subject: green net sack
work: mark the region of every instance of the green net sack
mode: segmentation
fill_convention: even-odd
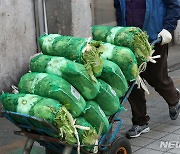
[[[123,97],[128,90],[128,84],[124,75],[121,70],[119,66],[113,62],[108,60],[104,60],[103,64],[103,68],[101,76],[99,78],[101,79],[110,85],[115,91],[118,97]]]
[[[101,42],[93,41],[89,40],[85,38],[80,38],[69,36],[61,36],[57,37],[52,41],[50,41],[51,45],[48,44],[48,46],[49,46],[53,47],[51,48],[46,47],[47,43],[40,40],[47,40],[44,38],[49,37],[49,35],[45,35],[41,37],[40,38],[39,43],[42,51],[43,53],[48,55],[64,57],[70,60],[76,61],[76,62],[84,64],[84,65],[88,71],[93,80],[94,75],[97,76],[99,76],[102,70],[102,60],[100,56],[100,55],[103,51],[102,50],[103,48]]]
[[[5,110],[15,112],[17,112],[18,101],[19,97],[23,97],[27,94],[19,94],[17,95],[2,93],[1,97],[0,98],[0,99]]]
[[[134,80],[138,77],[139,73],[138,65],[137,62],[136,58],[134,54],[129,48],[116,46],[109,43],[105,43],[104,45],[105,49],[105,52],[100,56],[104,59],[109,60],[113,62],[119,66],[123,73],[125,77],[128,82]]]
[[[112,26],[92,26],[92,33],[93,39],[98,41],[107,42],[107,39],[106,39],[109,34],[110,30],[111,32]]]
[[[30,115],[47,121],[56,127],[59,131],[59,136],[56,136],[64,140],[69,144],[73,144],[77,143],[77,139],[74,133],[75,128],[73,124],[74,119],[72,118],[71,114],[67,111],[65,107],[61,107],[63,106],[57,101],[49,98],[41,97],[37,95],[28,94],[24,94],[18,93],[20,94],[2,94],[0,98],[1,101],[5,110],[20,113],[26,115]],[[52,134],[48,134],[50,135],[55,136]],[[38,124],[39,126],[40,128],[40,124]]]
[[[51,34],[47,35],[45,34],[41,36],[40,36],[38,40],[40,47],[42,51],[52,51],[53,50],[52,46],[52,42],[53,43],[55,38],[61,36],[58,34]]]
[[[112,87],[108,84],[102,80],[98,79],[100,80],[98,80],[101,85],[100,92],[96,97],[95,99],[94,99],[104,112],[107,116],[110,116],[117,112],[120,106],[119,98],[118,97],[116,93]]]
[[[18,85],[18,90],[19,88],[20,93],[27,93],[36,94],[42,96],[51,98],[57,100],[66,107],[68,111],[72,114],[73,117],[76,117],[80,115],[84,109],[86,105],[86,103],[84,99],[80,94],[72,85],[62,78],[54,75],[52,75],[45,73],[28,73],[23,76],[22,76]]]
[[[5,110],[19,113],[27,115],[35,116],[35,117],[47,120],[48,122],[52,123],[54,118],[55,118],[55,114],[59,109],[61,106],[61,104],[57,101],[52,99],[46,98],[41,97],[37,95],[27,94],[5,94],[5,93],[1,95],[1,99]],[[50,105],[48,108],[47,105],[50,104]],[[51,110],[52,108],[52,112]]]
[[[78,130],[78,134],[81,142],[81,144],[86,145],[94,145],[98,137],[97,138],[97,133],[94,127],[92,127],[92,125],[85,120],[86,119],[82,117],[78,117],[77,119],[76,117],[76,125],[82,126],[90,129],[84,129],[80,128],[76,130]]]
[[[92,101],[88,101],[84,111],[82,112],[84,113],[83,116],[94,128],[95,126],[95,128],[98,133],[101,132],[101,126],[102,128],[102,133],[106,133],[108,130],[109,126],[109,122],[105,114],[98,104],[96,102]]]
[[[51,56],[40,54],[31,59],[30,64],[30,68],[32,72],[41,72],[48,73],[52,74],[57,75],[63,78],[76,88],[82,95],[85,99],[90,100],[94,98],[95,98],[99,91],[100,87],[100,86],[95,77],[95,81],[92,81],[84,66],[84,65],[75,62],[62,57]]]
[[[49,98],[41,98],[41,100],[37,101],[38,103],[33,106],[35,107],[31,108],[31,109],[29,113],[31,114],[29,115],[36,116],[34,117],[45,119],[51,123],[53,123],[54,120],[58,111],[62,105],[57,101]],[[22,104],[18,107],[22,109],[25,106],[21,105],[24,103],[20,103]]]
[[[21,94],[23,93],[17,94],[5,94],[5,93],[1,95],[1,99],[3,103],[3,106],[5,110],[20,113],[25,115],[29,115],[34,116],[37,118],[43,119],[53,124],[53,121],[55,117],[55,115],[61,106],[61,104],[57,101],[52,99],[46,98],[41,97],[37,95],[27,94]],[[24,123],[24,121],[19,121],[19,119],[15,119],[17,120],[21,123]],[[41,129],[42,126],[39,122],[38,127],[40,127]],[[46,105],[51,104],[48,106]],[[12,107],[13,105],[13,109]]]
[[[148,35],[139,28],[135,27],[131,27],[107,26],[93,26],[92,29],[93,39],[96,40],[102,40],[109,43],[116,45],[130,48],[134,53],[137,59],[138,63],[138,65],[141,65],[143,62],[152,61],[152,57],[151,57],[153,53],[152,50],[152,48],[148,41]]]

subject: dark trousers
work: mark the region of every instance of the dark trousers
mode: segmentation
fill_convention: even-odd
[[[167,44],[162,46],[158,44],[155,47],[155,51],[153,55],[153,56],[157,55],[161,55],[161,58],[155,60],[158,62],[154,64],[155,63],[148,62],[147,67],[145,71],[141,73],[141,77],[147,81],[150,86],[154,87],[155,91],[157,91],[164,99],[168,104],[169,106],[173,106],[176,105],[179,100],[179,93],[176,89],[171,78],[168,75],[167,63],[168,51],[168,46]],[[150,119],[146,111],[146,103],[145,94],[144,90],[140,89],[135,86],[132,91],[128,99],[131,106],[132,112],[132,121],[133,125],[143,125],[147,124]]]

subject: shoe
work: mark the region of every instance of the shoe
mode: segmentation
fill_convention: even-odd
[[[147,133],[151,130],[150,129],[148,125],[138,126],[140,125],[133,125],[131,129],[126,133],[126,137],[129,138],[134,138],[138,137],[143,133]]]
[[[176,120],[178,118],[180,111],[180,101],[174,106],[169,106],[169,113],[170,117],[172,120]]]

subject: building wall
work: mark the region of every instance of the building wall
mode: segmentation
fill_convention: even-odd
[[[91,35],[90,29],[91,31],[92,18],[90,4],[91,0],[46,0],[47,21],[48,25],[48,33],[58,33],[62,35],[71,35],[79,37],[89,37],[90,33]]]
[[[95,24],[100,25],[98,24],[105,25],[116,25],[115,16],[114,4],[112,3],[115,1],[111,0],[113,1],[107,0],[92,0],[93,8],[92,6],[93,14],[93,24]]]
[[[58,33],[62,35],[71,35],[72,33],[72,17],[71,4],[71,0],[46,0],[46,5],[47,19],[48,29],[48,33]]]
[[[91,5],[91,0],[71,0],[72,14],[72,34],[73,36],[82,37],[90,37],[91,35],[92,18]]]
[[[13,85],[17,85],[17,83],[22,75],[23,74],[28,71],[29,64],[29,60],[30,56],[36,53],[36,41],[35,32],[34,13],[34,9],[33,0],[0,0],[0,33],[1,31],[0,40],[0,93],[3,89],[3,91],[9,91],[12,84]]]
[[[178,22],[178,25],[175,31],[174,32],[174,42],[176,45],[180,45],[180,19]]]

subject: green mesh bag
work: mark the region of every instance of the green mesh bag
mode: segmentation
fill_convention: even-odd
[[[32,72],[41,72],[48,73],[52,74],[57,75],[63,78],[67,81],[79,91],[85,99],[90,100],[94,98],[95,98],[99,91],[100,87],[99,83],[97,81],[94,77],[95,81],[92,81],[84,66],[84,65],[75,62],[62,57],[51,56],[40,54],[31,59],[30,64],[30,68]]]
[[[89,128],[89,130],[87,130],[79,128],[78,131],[79,139],[80,137],[81,144],[86,145],[94,145],[96,141],[96,140],[98,137],[97,138],[97,133],[95,129],[96,128],[93,128],[91,124],[86,121],[85,118],[81,117],[77,117],[79,118],[76,118],[76,125],[77,125]]]
[[[108,84],[102,80],[98,79],[100,80],[98,80],[101,85],[100,92],[96,97],[95,99],[94,99],[104,112],[107,115],[105,116],[110,116],[117,112],[120,106],[119,98],[118,97],[116,93],[112,87]]]
[[[21,94],[23,93],[13,94],[5,93],[1,95],[1,99],[5,110],[20,113],[25,115],[29,115],[34,116],[41,119],[45,119],[46,120],[52,124],[55,117],[55,113],[58,111],[61,106],[61,104],[57,101],[52,99],[40,97],[41,96],[30,94]],[[39,109],[35,109],[39,107],[37,106],[41,107]],[[50,103],[49,107],[46,106]],[[13,105],[13,109],[12,107]],[[40,124],[39,125],[40,127]]]
[[[107,38],[108,35],[112,28],[112,26],[92,26],[92,31],[93,39],[98,41],[107,42],[106,38]]]
[[[71,115],[66,109],[66,108],[61,105],[58,101],[52,99],[30,94],[20,94],[22,93],[16,94],[5,94],[5,93],[1,95],[0,99],[2,103],[5,110],[20,113],[25,115],[29,115],[33,116],[37,118],[43,119],[47,121],[56,127],[59,131],[59,136],[55,136],[58,137],[64,140],[69,144],[73,144],[77,143],[77,140],[74,133],[74,126],[72,125],[72,121],[74,121],[74,120]],[[35,124],[38,125],[38,128],[42,128],[40,124]],[[51,136],[55,137],[54,135],[55,134],[48,134]],[[22,118],[22,122],[23,124],[23,120]]]
[[[52,44],[55,38],[61,36],[58,34],[51,34],[47,35],[45,34],[41,36],[40,36],[38,40],[41,50],[46,52],[51,51],[53,52]]]
[[[21,94],[23,93],[15,94],[5,94],[5,93],[1,95],[2,103],[3,101],[3,106],[5,109],[6,110],[19,113],[26,115],[29,115],[34,116],[38,118],[44,119],[51,123],[53,123],[53,121],[58,110],[60,109],[61,105],[58,101],[49,98],[45,98],[37,95],[31,94]],[[15,107],[13,108],[12,109],[12,104]]]
[[[18,101],[19,97],[23,97],[27,94],[20,94],[16,95],[3,93],[2,94],[0,98],[0,99],[5,110],[12,111],[12,112],[16,112],[17,110]]]
[[[109,60],[113,62],[119,66],[123,73],[125,77],[128,82],[134,80],[138,77],[139,73],[139,71],[137,63],[135,56],[131,50],[129,48],[116,46],[109,43],[106,43],[104,44],[105,48],[105,52],[101,55],[103,59]]]
[[[128,90],[128,84],[124,75],[118,65],[113,62],[108,60],[104,60],[103,64],[103,68],[101,76],[99,78],[101,79],[110,85],[115,91],[118,97],[123,97]]]
[[[30,115],[37,117],[38,118],[40,118],[45,119],[51,123],[53,123],[55,117],[58,111],[62,105],[57,101],[49,98],[41,98],[43,99],[39,100],[37,104],[36,103],[32,109],[31,107],[30,113],[29,111]],[[24,106],[22,105],[20,106],[18,107],[21,108]]]
[[[87,43],[87,39],[83,38],[79,38],[68,36],[59,36],[61,37],[57,37],[54,41],[52,45],[53,45],[54,52],[49,51],[50,53],[48,54],[52,55],[57,56],[61,56],[67,58],[71,60],[76,60],[77,62],[81,62],[82,58],[82,51],[84,47],[85,47]],[[47,54],[47,53],[43,51],[44,54]]]
[[[45,73],[28,73],[23,76],[22,76],[18,85],[18,90],[19,88],[20,93],[27,93],[36,94],[44,97],[48,97],[57,100],[66,107],[68,111],[72,114],[73,117],[76,117],[80,115],[84,109],[86,105],[86,103],[84,99],[80,94],[72,85],[62,78],[54,75],[52,75]]]
[[[98,133],[101,132],[101,126],[102,128],[102,133],[106,133],[108,130],[109,126],[109,122],[105,114],[98,104],[96,102],[92,101],[88,101],[84,111],[83,112],[83,116],[94,128],[95,126],[95,128]]]
[[[138,62],[138,65],[141,65],[143,62],[152,61],[152,59],[151,57],[153,53],[152,50],[152,46],[149,44],[148,39],[148,35],[139,28],[137,27],[128,27],[110,26],[93,26],[92,29],[93,39],[96,40],[102,40],[109,43],[116,45],[130,48],[134,53]],[[104,36],[104,38],[101,37]],[[108,31],[110,32],[107,32]]]
[[[40,40],[47,40],[44,38],[49,37],[49,35],[45,35],[40,37],[42,39],[39,39],[39,43],[43,53],[48,55],[64,57],[70,60],[76,61],[76,62],[84,64],[88,72],[92,79],[93,79],[95,74],[95,76],[99,76],[102,70],[102,66],[103,66],[102,60],[100,56],[103,51],[103,47],[101,43],[102,42],[100,42],[89,40],[85,38],[80,38],[69,36],[64,36],[54,37],[56,38],[52,41],[48,42],[48,46],[53,47],[51,48],[47,47],[46,48],[47,44]],[[50,42],[51,44],[51,45],[49,44]]]

